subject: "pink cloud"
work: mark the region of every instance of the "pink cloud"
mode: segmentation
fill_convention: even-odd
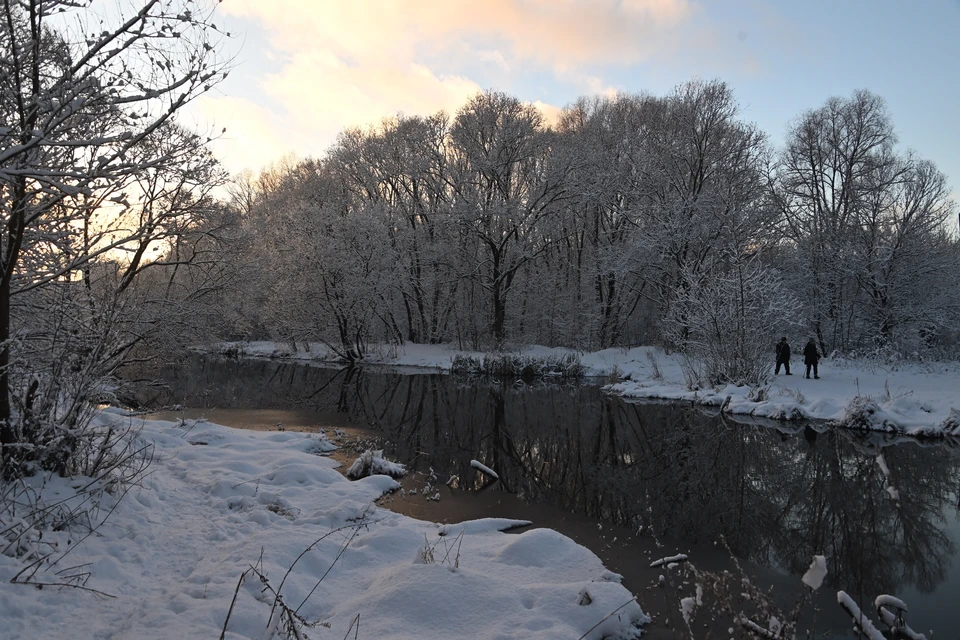
[[[281,50],[294,51],[318,47],[363,59],[391,57],[412,58],[417,47],[441,48],[465,37],[495,38],[506,42],[512,56],[546,65],[603,62],[632,63],[649,56],[670,28],[681,24],[691,16],[694,8],[690,0],[489,0],[482,2],[460,0],[418,0],[411,2],[381,2],[377,0],[278,0],[268,3],[257,0],[234,0],[221,6],[225,12],[240,17],[256,20],[269,28],[274,46]]]

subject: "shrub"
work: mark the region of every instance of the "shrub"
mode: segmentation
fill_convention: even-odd
[[[563,380],[578,379],[584,376],[585,369],[576,354],[565,354],[561,356],[527,356],[516,354],[501,353],[486,355],[480,358],[460,355],[454,357],[450,370],[451,374],[497,378],[518,378],[526,381],[542,378],[551,378]]]

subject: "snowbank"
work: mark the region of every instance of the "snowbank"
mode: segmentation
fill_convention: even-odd
[[[632,597],[592,552],[553,530],[535,529],[513,536],[499,531],[527,523],[513,520],[487,520],[442,527],[381,510],[370,503],[399,484],[381,474],[350,482],[337,471],[335,461],[315,454],[325,448],[315,435],[291,432],[240,431],[204,422],[185,426],[156,421],[143,423],[142,437],[154,443],[156,456],[149,474],[121,500],[97,534],[83,539],[69,532],[47,533],[72,549],[58,565],[37,574],[36,581],[56,582],[62,569],[79,566],[91,574],[84,586],[107,595],[76,588],[37,588],[8,582],[23,566],[22,560],[0,555],[0,610],[4,638],[117,637],[148,639],[219,637],[229,610],[226,638],[264,638],[272,601],[268,588],[280,589],[285,603],[314,626],[309,637],[342,639],[359,615],[359,638],[423,639],[428,638],[578,638],[596,625],[586,638],[636,638],[646,617]],[[69,492],[72,486],[67,480],[32,478],[37,490]],[[100,422],[143,422],[109,410],[98,417]],[[114,504],[103,504],[99,513],[104,516]]]
[[[820,365],[820,379],[807,379],[798,374],[773,376],[770,384],[761,388],[729,385],[721,388],[688,390],[677,358],[665,357],[666,364],[661,365],[662,377],[654,379],[635,374],[629,380],[607,386],[606,391],[627,398],[681,401],[718,407],[726,413],[779,420],[820,420],[833,421],[845,427],[884,431],[918,437],[960,436],[960,363],[902,363],[882,367],[872,362],[825,359]]]

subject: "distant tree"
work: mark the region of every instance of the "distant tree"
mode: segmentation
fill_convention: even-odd
[[[907,333],[932,335],[956,313],[949,293],[955,289],[948,274],[956,272],[957,263],[946,228],[955,218],[955,205],[949,199],[944,176],[931,163],[896,153],[894,130],[882,98],[863,90],[846,99],[832,98],[822,107],[805,113],[794,126],[774,172],[772,195],[782,214],[790,249],[790,283],[803,299],[808,323],[824,350],[889,347],[893,338],[904,339]]]
[[[771,343],[767,338],[787,331],[797,324],[795,320],[800,309],[799,302],[784,285],[777,271],[766,266],[755,256],[731,256],[732,266],[721,272],[706,274],[684,273],[687,281],[677,294],[677,299],[665,327],[666,334],[688,357],[686,366],[689,382],[696,384],[762,384],[768,379],[771,369]]]
[[[457,244],[457,233],[451,212],[452,204],[447,148],[449,141],[449,119],[442,113],[429,117],[398,117],[386,120],[377,128],[366,130],[350,130],[342,134],[329,156],[328,164],[355,199],[376,206],[384,217],[391,250],[397,252],[402,268],[392,277],[402,308],[396,311],[395,323],[404,325],[403,338],[413,342],[435,343],[448,339],[459,286],[453,252]]]
[[[899,347],[923,350],[924,342],[931,344],[960,319],[960,308],[957,304],[957,284],[955,276],[960,270],[955,244],[947,230],[957,216],[956,205],[950,200],[946,179],[933,164],[910,155],[877,165],[868,180],[863,206],[858,209],[857,233],[853,237],[851,266],[862,294],[861,311],[864,321],[864,337],[880,348]]]
[[[775,177],[774,192],[785,221],[786,232],[796,247],[797,259],[794,282],[804,302],[809,324],[824,350],[849,346],[852,329],[848,320],[854,294],[849,285],[853,280],[848,269],[851,252],[850,242],[857,228],[857,213],[863,203],[864,194],[886,185],[871,184],[871,176],[882,175],[881,165],[893,161],[892,149],[896,139],[883,100],[867,91],[858,91],[849,99],[832,98],[823,107],[805,113],[792,128]]]
[[[243,215],[249,215],[252,211],[257,199],[259,190],[257,184],[255,183],[253,171],[249,169],[244,170],[232,176],[226,185],[226,190],[229,195],[228,200],[230,206]]]
[[[507,304],[517,276],[523,267],[543,254],[555,239],[541,233],[542,224],[565,196],[565,168],[550,165],[551,133],[544,128],[542,116],[537,109],[499,92],[487,92],[476,95],[458,112],[451,129],[451,180],[456,204],[455,213],[465,234],[475,244],[466,246],[467,272],[463,273],[489,295],[492,317],[490,332],[495,343],[502,343],[506,337]]]
[[[562,286],[569,289],[575,282],[577,301],[582,306],[582,297],[590,301],[587,325],[596,332],[591,343],[605,348],[617,344],[623,337],[630,319],[642,304],[648,304],[647,280],[640,276],[644,265],[649,263],[652,248],[641,239],[639,231],[644,191],[643,169],[649,156],[647,145],[651,110],[657,108],[658,100],[651,96],[619,95],[613,98],[582,99],[563,112],[559,125],[560,151],[569,155],[572,168],[566,186],[571,196],[569,204],[572,214],[562,220],[569,230],[558,250],[567,249],[557,259],[571,275]]]
[[[258,176],[242,178],[231,195],[251,238],[245,296],[236,297],[252,333],[297,341],[322,339],[336,345],[346,359],[356,358],[367,341],[459,342],[481,349],[510,340],[590,348],[662,341],[693,350],[703,347],[703,317],[713,317],[724,326],[717,352],[740,358],[751,338],[762,352],[743,361],[765,360],[768,339],[755,337],[782,325],[810,327],[830,348],[910,348],[947,343],[958,312],[959,289],[952,281],[959,249],[947,226],[957,210],[946,195],[945,178],[929,162],[895,152],[893,132],[880,99],[864,91],[801,116],[779,158],[773,156],[763,133],[742,118],[732,91],[724,82],[694,80],[661,97],[643,95],[582,99],[564,111],[554,130],[532,106],[496,91],[475,95],[452,119],[441,113],[428,117],[392,117],[371,128],[346,130],[325,158],[298,163],[288,159]],[[356,251],[364,236],[378,250],[375,256]],[[353,282],[344,264],[378,283]],[[324,293],[290,280],[294,278],[329,285]],[[371,296],[368,307],[355,297],[361,292]],[[749,378],[730,369],[722,376]]]

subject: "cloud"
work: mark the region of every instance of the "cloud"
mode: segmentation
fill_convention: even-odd
[[[356,126],[378,122],[385,117],[398,113],[411,115],[432,113],[442,109],[454,111],[482,88],[474,82],[459,76],[439,76],[425,66],[411,61],[386,61],[378,65],[353,64],[322,52],[309,51],[294,55],[280,71],[267,77],[262,85],[272,98],[282,104],[291,118],[288,123],[299,130],[311,129],[320,132],[330,140],[346,126]]]
[[[689,20],[695,8],[690,0],[438,0],[383,2],[379,0],[233,0],[220,4],[220,10],[256,37],[249,40],[263,44],[263,50],[243,52],[248,61],[232,75],[245,77],[245,99],[205,98],[199,110],[223,120],[237,137],[228,158],[231,165],[248,161],[256,169],[293,148],[303,155],[320,155],[344,128],[372,124],[394,114],[424,115],[441,110],[454,112],[481,89],[511,87],[510,79],[534,72],[549,72],[557,82],[585,91],[607,93],[612,89],[589,68],[593,65],[630,65],[646,60],[669,45],[671,30]],[[551,121],[556,118],[557,108],[530,97]]]
[[[532,103],[532,106],[539,110],[543,116],[547,125],[554,126],[560,122],[560,117],[563,110],[559,107],[542,102],[538,100]]]
[[[359,59],[413,59],[416,51],[446,49],[462,38],[496,39],[503,42],[511,57],[529,60],[542,64],[634,63],[648,56],[658,44],[663,45],[665,31],[686,21],[695,10],[690,0],[486,0],[482,2],[462,0],[418,0],[414,2],[383,2],[379,0],[278,0],[268,3],[257,0],[233,0],[222,5],[225,12],[233,16],[254,20],[269,30],[273,46],[282,51],[299,51],[321,47],[339,55],[347,55]]]

